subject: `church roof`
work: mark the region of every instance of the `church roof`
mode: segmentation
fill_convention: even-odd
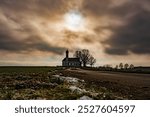
[[[80,62],[80,59],[78,58],[68,58],[68,61],[73,62]],[[66,61],[66,58],[64,58],[63,61]]]

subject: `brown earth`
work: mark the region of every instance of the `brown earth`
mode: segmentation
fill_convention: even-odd
[[[107,88],[108,90],[118,94],[122,96],[126,97],[126,99],[145,100],[150,99],[150,74],[142,74],[130,73],[112,72],[111,72],[93,71],[80,69],[69,69],[62,71],[62,74],[66,76],[70,76],[75,77],[82,79],[83,79],[88,82],[88,83],[92,85],[93,84],[97,86],[98,87],[102,86],[103,87]]]

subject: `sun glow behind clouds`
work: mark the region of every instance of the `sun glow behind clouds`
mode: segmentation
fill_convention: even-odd
[[[85,21],[81,13],[77,11],[71,11],[67,13],[64,15],[64,22],[65,28],[66,28],[73,31],[79,31],[84,30],[85,26]]]

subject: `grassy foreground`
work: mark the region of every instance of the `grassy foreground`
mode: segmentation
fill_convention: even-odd
[[[84,81],[76,78],[66,77],[62,76],[61,71],[62,73],[63,69],[59,67],[0,67],[0,99],[3,100],[31,100],[29,99],[44,100],[63,100],[84,99],[125,99],[125,97],[118,96],[118,95],[113,93],[109,90],[108,90],[104,87],[98,86],[89,82]]]

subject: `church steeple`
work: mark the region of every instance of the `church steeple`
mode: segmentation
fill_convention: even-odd
[[[69,51],[67,49],[66,54],[66,58],[69,58]]]

